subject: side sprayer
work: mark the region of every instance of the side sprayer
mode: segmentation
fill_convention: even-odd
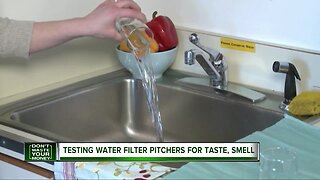
[[[296,96],[296,79],[301,80],[300,76],[295,66],[291,63],[287,62],[283,62],[275,61],[273,64],[273,71],[279,73],[285,73],[286,75],[285,85],[284,92],[284,98],[285,98],[280,107],[283,110],[288,110],[288,106],[293,98]]]

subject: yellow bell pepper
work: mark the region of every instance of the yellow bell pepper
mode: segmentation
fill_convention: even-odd
[[[158,43],[152,38],[144,31],[140,31],[139,33],[141,33],[145,39],[149,41],[149,45],[150,51],[151,53],[158,52],[159,48]],[[142,48],[142,44],[140,42],[138,38],[138,34],[136,33],[134,33],[130,35],[129,39],[132,44],[137,48]],[[127,40],[122,40],[119,45],[119,49],[126,52],[131,52],[131,48],[128,47],[128,45]]]

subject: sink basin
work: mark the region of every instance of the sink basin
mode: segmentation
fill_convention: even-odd
[[[23,130],[36,135],[57,141],[77,142],[81,141],[100,142],[146,142],[155,141],[155,132],[147,106],[145,94],[140,81],[133,79],[124,71],[115,75],[106,75],[81,82],[17,102],[1,108],[1,118],[0,123]],[[236,98],[184,87],[176,83],[177,79],[184,76],[178,72],[171,71],[162,77],[157,84],[159,95],[159,104],[162,117],[165,142],[170,142],[174,141],[183,142],[232,142],[246,136],[255,131],[264,129],[274,124],[284,117],[282,112],[276,111],[277,107],[271,107],[273,104],[277,106],[282,99],[267,95],[265,100],[256,104],[249,103]]]

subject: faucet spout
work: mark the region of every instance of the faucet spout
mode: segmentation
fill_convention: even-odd
[[[201,54],[197,54],[195,58],[197,61],[203,68],[207,73],[210,76],[214,76],[217,81],[221,81],[222,79],[221,75],[219,73],[211,63],[211,62],[204,58]]]
[[[192,50],[185,51],[185,64],[192,65],[195,63],[194,60],[198,60],[197,61],[201,66],[204,70],[210,77],[213,76],[216,78],[213,78],[220,81],[222,78],[218,71],[216,69],[209,60],[206,59],[201,52],[195,49],[190,49]]]

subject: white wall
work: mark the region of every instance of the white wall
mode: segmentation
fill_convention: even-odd
[[[87,14],[96,7],[100,3],[104,0],[53,0],[55,1],[49,0],[0,0],[0,16],[5,16],[11,18],[22,20],[33,20],[37,21],[42,20],[54,20],[74,17],[83,16]]]
[[[320,51],[320,38],[319,34],[320,24],[320,13],[319,9],[320,5],[320,0],[135,0],[141,5],[143,10],[150,18],[153,11],[156,10],[162,14],[166,15],[172,18],[176,24],[181,26],[209,31],[212,32],[235,36],[243,38],[292,46]]]
[[[171,68],[185,71],[194,72],[201,74],[206,74],[199,65],[189,67],[183,64],[183,52],[190,48],[195,48],[187,41],[189,32],[195,31],[199,33],[202,38],[202,44],[221,51],[225,56],[229,65],[229,80],[235,82],[277,91],[283,91],[285,75],[273,73],[271,68],[274,61],[286,61],[291,62],[296,65],[302,78],[302,82],[297,82],[298,91],[314,89],[319,89],[320,85],[320,74],[319,70],[320,66],[320,38],[319,34],[320,22],[319,0],[214,0],[136,0],[150,19],[152,13],[156,10],[161,14],[169,16],[179,28],[180,36],[180,49],[177,60]],[[251,41],[258,42],[256,53],[248,53],[225,49],[219,46],[219,36],[230,36]],[[279,46],[289,48],[289,49],[278,48],[273,46]]]
[[[308,90],[320,90],[320,73],[319,69],[320,65],[320,54],[310,53],[298,50],[294,50],[286,48],[278,47],[271,45],[256,43],[256,52],[253,53],[224,48],[220,47],[220,40],[221,36],[216,34],[199,30],[186,28],[178,29],[179,37],[179,49],[177,58],[171,68],[192,73],[206,75],[206,74],[202,67],[197,63],[191,66],[184,64],[184,50],[197,48],[189,42],[188,38],[191,33],[194,32],[198,33],[201,43],[208,47],[218,50],[223,54],[228,65],[228,73],[229,81],[247,85],[279,92],[283,92],[286,74],[273,72],[272,67],[274,61],[279,61],[290,62],[294,64],[298,70],[302,81],[297,81],[297,87],[298,93]]]
[[[212,32],[235,36],[243,38],[286,45],[313,50],[320,51],[320,37],[318,34],[320,27],[320,12],[318,9],[320,5],[320,0],[135,0],[142,8],[146,15],[150,18],[153,11],[156,10],[163,14],[172,18],[177,25],[204,30]],[[0,15],[19,19],[38,20],[45,20],[60,19],[77,16],[85,15],[98,5],[102,0],[23,0],[0,0]]]

